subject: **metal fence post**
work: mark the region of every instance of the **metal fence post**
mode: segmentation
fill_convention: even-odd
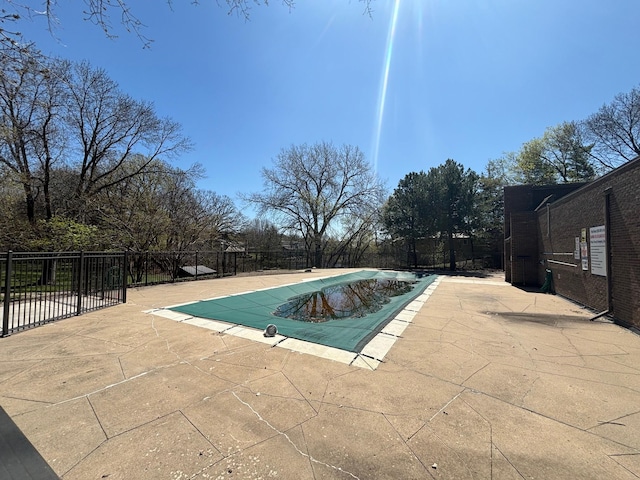
[[[96,290],[100,290],[101,295],[101,299],[104,300],[105,296],[105,289],[109,287],[107,284],[109,281],[108,269],[106,267],[106,257],[97,257],[96,263],[101,260],[102,266],[100,270],[101,275],[96,277]],[[100,288],[97,286],[100,285]]]
[[[10,294],[11,288],[10,281],[11,277],[12,255],[13,251],[9,250],[6,255],[5,276],[3,307],[2,338],[9,335],[9,308]]]
[[[79,255],[78,281],[77,286],[78,290],[78,294],[76,315],[80,315],[82,311],[82,297],[83,289],[82,287],[84,279],[84,253],[82,250]]]
[[[127,302],[128,275],[128,269],[129,265],[128,258],[128,253],[126,250],[123,255],[123,266],[122,270],[123,274],[122,285],[122,295],[123,303]]]

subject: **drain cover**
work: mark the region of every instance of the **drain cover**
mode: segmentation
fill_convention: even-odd
[[[276,325],[272,324],[269,324],[266,328],[264,332],[264,336],[267,337],[274,337],[277,333],[277,329]]]

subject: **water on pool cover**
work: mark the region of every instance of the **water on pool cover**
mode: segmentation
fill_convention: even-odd
[[[413,286],[410,282],[393,279],[368,279],[334,285],[326,287],[321,290],[293,297],[286,303],[278,307],[273,314],[280,317],[306,322],[319,323],[337,319],[359,318],[381,309],[384,304],[389,302],[389,298],[405,294],[412,290]]]

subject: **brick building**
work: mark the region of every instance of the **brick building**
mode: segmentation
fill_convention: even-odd
[[[608,312],[621,324],[640,329],[640,157],[589,183],[538,186],[524,185],[504,188],[505,218],[505,280],[516,285],[542,286],[548,269],[552,272],[555,292],[600,312]]]

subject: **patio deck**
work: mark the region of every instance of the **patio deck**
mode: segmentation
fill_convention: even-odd
[[[560,297],[522,291],[502,281],[502,275],[482,277],[445,276],[376,370],[369,370],[142,313],[152,309],[200,299],[291,283],[299,280],[348,272],[316,270],[310,273],[240,277],[130,289],[127,303],[64,320],[0,339],[0,404],[57,474],[64,479],[335,479],[637,479],[640,475],[640,336],[606,321],[588,321],[593,314]]]

